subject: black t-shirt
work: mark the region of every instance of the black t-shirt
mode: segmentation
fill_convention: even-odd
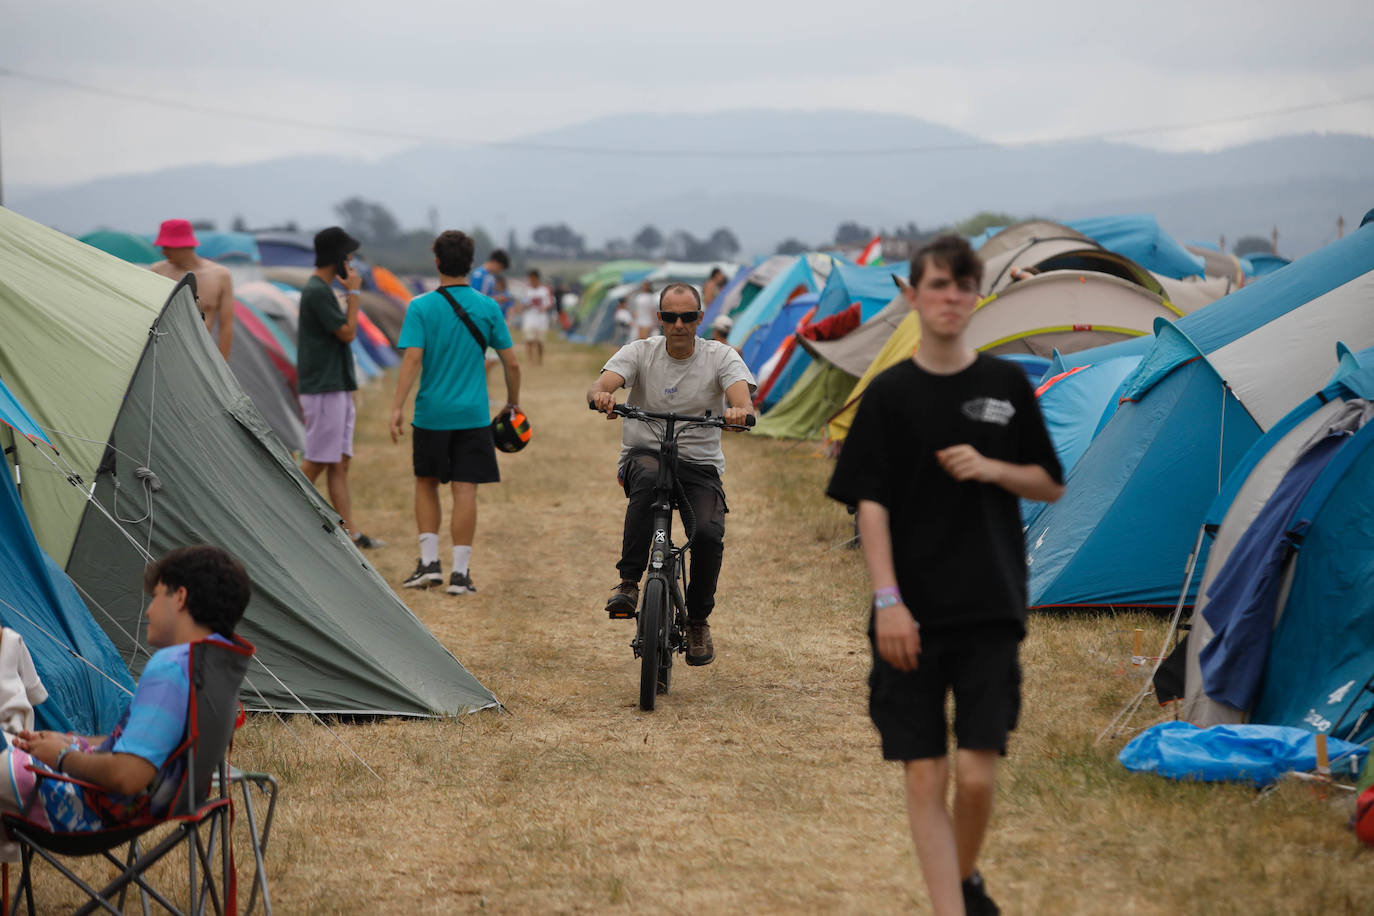
[[[978,622],[1012,620],[1024,626],[1027,584],[1023,535],[1018,497],[997,485],[955,481],[940,466],[934,452],[954,444],[969,444],[984,456],[1016,464],[1039,464],[1059,483],[1063,476],[1032,390],[1021,369],[1013,363],[980,353],[967,369],[951,375],[932,375],[908,359],[876,376],[864,394],[826,494],[851,506],[868,499],[884,506],[889,512],[895,570],[903,599],[921,625],[939,628]]]

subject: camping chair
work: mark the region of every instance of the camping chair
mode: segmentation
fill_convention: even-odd
[[[183,743],[174,753],[187,757],[183,777],[177,784],[164,787],[172,799],[167,815],[87,832],[50,831],[19,815],[3,814],[3,825],[20,847],[23,871],[9,912],[18,914],[21,893],[31,916],[35,913],[32,877],[35,854],[49,863],[91,898],[77,913],[89,913],[99,909],[118,914],[130,885],[138,884],[145,914],[149,895],[174,914],[183,912],[145,879],[149,868],[185,843],[188,853],[188,895],[190,913],[204,913],[207,899],[216,913],[236,912],[236,894],[231,844],[231,802],[228,790],[227,755],[239,716],[238,691],[255,648],[237,636],[233,644],[204,639],[190,644],[188,719]],[[98,891],[66,867],[57,857],[92,856],[100,853],[122,872]],[[152,829],[166,825],[174,828],[148,852],[140,851],[139,838]],[[98,792],[99,788],[58,774],[40,771],[40,778],[64,779]],[[127,843],[128,852],[122,861],[111,851]],[[219,843],[219,879],[216,883],[214,860]]]
[[[237,785],[241,787],[247,832],[255,861],[255,871],[253,888],[243,916],[250,916],[256,904],[257,894],[261,892],[266,916],[271,916],[272,911],[264,861],[270,836],[279,787],[276,779],[268,773],[245,771],[231,765],[229,769],[229,781],[231,786]],[[251,793],[254,787],[267,798],[267,810],[259,832]],[[218,789],[218,774],[213,788]]]

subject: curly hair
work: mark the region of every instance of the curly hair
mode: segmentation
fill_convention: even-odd
[[[209,545],[195,545],[174,549],[145,568],[143,582],[145,592],[151,595],[159,583],[168,589],[187,588],[187,611],[196,622],[227,638],[232,637],[251,597],[251,584],[244,567],[222,548]]]

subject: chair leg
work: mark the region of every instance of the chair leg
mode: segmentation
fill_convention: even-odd
[[[270,831],[275,808],[278,787],[275,779],[267,774],[246,774],[240,779],[250,844],[254,853],[255,867],[254,881],[244,916],[251,916],[255,906],[259,889],[262,894],[264,914],[271,916],[272,910],[264,858],[270,836]],[[268,798],[268,809],[260,835],[257,828],[256,814],[251,795],[252,785],[256,785]]]

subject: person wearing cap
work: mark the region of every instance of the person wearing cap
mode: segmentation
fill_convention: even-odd
[[[313,484],[325,472],[329,499],[356,544],[364,550],[381,544],[362,533],[352,512],[348,473],[353,450],[355,415],[354,393],[357,387],[351,344],[357,333],[362,276],[348,265],[361,244],[339,226],[323,229],[314,238],[316,268],[301,291],[298,328],[298,379],[300,400],[307,433],[302,471]],[[331,285],[336,279],[343,286],[345,305],[342,309]]]
[[[729,334],[733,328],[733,320],[729,317],[725,315],[720,315],[712,322],[710,339],[724,343],[728,343]]]
[[[450,525],[453,563],[446,591],[454,596],[477,593],[469,566],[477,525],[477,486],[500,481],[489,409],[489,393],[482,355],[490,346],[503,366],[507,399],[500,415],[513,417],[519,413],[520,370],[508,327],[495,300],[472,289],[469,278],[474,258],[474,240],[463,232],[448,229],[431,244],[440,286],[410,301],[396,346],[404,352],[390,415],[390,435],[394,444],[403,436],[404,403],[418,377],[419,383],[412,421],[412,458],[415,481],[415,512],[420,551],[415,571],[402,581],[402,587],[426,589],[444,582],[439,555],[439,531],[442,515],[439,486],[450,483],[453,502]]]
[[[234,325],[234,301],[231,275],[227,268],[211,260],[199,257],[196,252],[198,242],[190,222],[184,219],[170,219],[161,223],[159,232],[154,244],[161,247],[165,260],[152,264],[150,270],[173,280],[180,280],[188,272],[196,277],[197,303],[203,318],[223,357],[227,362],[232,348]]]

